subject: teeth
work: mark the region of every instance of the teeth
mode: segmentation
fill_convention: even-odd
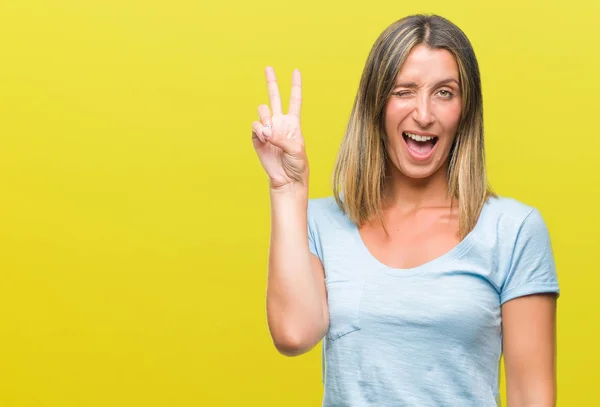
[[[405,135],[410,138],[416,141],[423,142],[428,141],[433,139],[435,137],[427,136],[422,136],[406,132],[404,132]]]

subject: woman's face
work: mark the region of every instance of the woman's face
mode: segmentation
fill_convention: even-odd
[[[385,108],[385,128],[387,139],[387,153],[393,165],[404,175],[411,178],[425,178],[431,176],[447,163],[451,146],[455,137],[461,113],[462,104],[460,90],[458,66],[454,57],[449,51],[441,49],[432,49],[425,45],[417,45],[410,53],[397,76],[395,85]]]

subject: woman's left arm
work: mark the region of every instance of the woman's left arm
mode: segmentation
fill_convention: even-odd
[[[507,407],[556,407],[556,370],[555,366],[556,350],[556,294],[535,294],[515,298],[502,304],[503,348],[506,377],[507,397]]]

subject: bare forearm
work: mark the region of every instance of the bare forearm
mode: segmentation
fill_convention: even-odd
[[[548,401],[544,401],[542,402],[528,403],[524,403],[522,404],[518,403],[508,404],[508,407],[556,407],[556,403],[554,402]]]
[[[556,407],[556,399],[554,390],[550,388],[544,388],[539,390],[531,389],[518,393],[516,393],[510,389],[508,389],[508,400],[507,407]]]
[[[321,294],[311,263],[311,255],[308,247],[307,218],[308,195],[306,190],[299,188],[294,190],[280,191],[271,191],[271,237],[269,259],[269,269],[267,293],[267,308],[269,328],[274,341],[279,350],[289,355],[300,354],[310,349],[320,340],[325,328],[325,322]]]

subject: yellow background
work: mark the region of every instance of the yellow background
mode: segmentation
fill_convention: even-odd
[[[0,407],[59,406],[317,406],[321,403],[320,347],[299,358],[284,358],[272,348],[266,324],[264,299],[269,227],[269,204],[266,180],[250,143],[250,129],[258,104],[268,102],[262,69],[269,63],[275,67],[286,108],[293,68],[300,68],[304,79],[303,125],[311,164],[311,197],[329,195],[331,170],[368,51],[378,34],[393,20],[415,12],[437,12],[458,24],[473,42],[482,69],[489,171],[494,190],[540,208],[548,224],[554,245],[562,292],[559,302],[559,407],[600,406],[599,241],[600,63],[598,55],[600,4],[597,0],[560,2],[509,0],[482,5],[477,0],[409,2],[244,1],[38,0],[3,0],[0,13]]]

